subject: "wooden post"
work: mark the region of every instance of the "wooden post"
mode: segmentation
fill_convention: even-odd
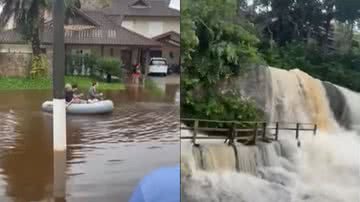
[[[276,122],[275,135],[275,139],[277,142],[278,138],[279,124],[279,123],[280,122]]]
[[[230,132],[229,140],[229,144],[234,144],[234,140],[236,136],[236,124],[234,123],[232,123],[232,126]]]
[[[298,122],[296,125],[296,139],[299,139],[299,131],[300,125]]]
[[[267,124],[265,121],[263,124],[263,138],[265,141],[266,137],[266,132]]]
[[[313,135],[316,135],[317,129],[317,124],[314,125]]]
[[[197,133],[199,122],[198,120],[195,120],[194,127],[194,132],[192,142],[195,146],[196,144],[196,139]]]

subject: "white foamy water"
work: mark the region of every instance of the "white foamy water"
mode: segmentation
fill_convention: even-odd
[[[260,143],[255,146],[247,147],[240,145],[236,145],[236,150],[220,141],[212,141],[200,142],[200,147],[196,149],[188,142],[182,142],[182,202],[198,202],[202,201],[217,202],[348,202],[360,202],[360,134],[355,131],[347,131],[341,128],[335,120],[325,89],[321,82],[298,70],[287,71],[270,68],[271,73],[272,97],[266,98],[271,103],[266,105],[272,107],[269,121],[311,122],[318,124],[319,130],[317,135],[313,137],[312,132],[300,132],[301,147],[297,147],[297,142],[292,132],[281,131],[279,135],[279,141],[270,143]],[[344,96],[350,112],[353,129],[360,121],[360,94],[337,86]],[[218,162],[227,162],[222,165],[217,165],[210,170],[203,159],[214,159]],[[218,152],[214,149],[209,152],[207,148],[214,148],[215,142],[220,148]],[[235,163],[235,167],[232,171],[228,166]],[[182,135],[191,133],[188,131],[182,131]],[[236,159],[238,163],[238,168],[236,168]]]
[[[196,202],[205,201],[218,202],[222,201],[235,202],[271,202],[275,201],[280,202],[356,202],[360,201],[360,196],[359,192],[360,186],[360,150],[359,152],[360,139],[357,134],[350,132],[345,132],[336,134],[322,134],[314,137],[309,134],[302,136],[302,148],[297,148],[295,139],[290,137],[281,140],[277,143],[267,144],[266,148],[258,147],[256,175],[252,175],[245,172],[226,171],[218,172],[210,172],[199,169],[198,167],[191,171],[191,175],[182,179],[184,191],[182,201],[192,201]]]

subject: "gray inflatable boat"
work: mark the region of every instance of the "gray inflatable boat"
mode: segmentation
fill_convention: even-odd
[[[110,100],[103,100],[99,101],[90,103],[83,103],[77,104],[79,103],[73,103],[67,106],[66,111],[67,113],[72,114],[101,114],[110,113],[114,110],[114,105],[112,101]],[[47,101],[42,104],[42,110],[46,112],[50,112],[50,114],[53,110],[53,102],[51,101]]]

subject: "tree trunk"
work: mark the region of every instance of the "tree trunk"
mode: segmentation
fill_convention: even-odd
[[[348,50],[348,54],[351,54],[352,53],[353,37],[354,27],[355,23],[356,22],[352,21],[350,23],[349,37],[348,41],[349,45]]]
[[[328,15],[326,20],[325,27],[325,36],[323,36],[322,44],[323,48],[323,52],[325,56],[328,52],[328,47],[330,46],[329,41],[331,25],[331,22],[332,18]]]
[[[33,32],[32,30],[32,35],[31,39],[33,54],[35,56],[39,56],[41,54],[40,41],[39,30],[38,28],[34,28]]]

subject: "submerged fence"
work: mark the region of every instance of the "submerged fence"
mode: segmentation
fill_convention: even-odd
[[[192,136],[181,136],[181,139],[191,139],[193,144],[197,145],[196,140],[205,139],[223,139],[226,144],[227,141],[230,145],[236,141],[246,144],[256,144],[257,140],[268,141],[277,141],[279,136],[279,131],[295,131],[295,138],[299,140],[300,131],[312,131],[315,136],[317,132],[317,125],[310,123],[302,123],[280,122],[270,123],[272,122],[250,122],[228,121],[212,120],[198,119],[194,119],[182,118],[181,122],[187,126],[181,126],[181,129],[184,129],[193,131]],[[198,136],[200,132],[206,132],[206,135]]]

